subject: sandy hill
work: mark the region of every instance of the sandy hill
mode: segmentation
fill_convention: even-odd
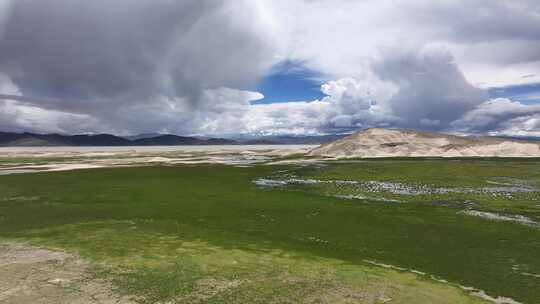
[[[394,129],[373,128],[364,130],[338,140],[323,145],[309,152],[308,155],[316,156],[369,158],[370,157],[540,157],[540,142],[490,137],[463,137],[444,134]]]

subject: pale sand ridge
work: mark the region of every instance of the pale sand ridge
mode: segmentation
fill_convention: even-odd
[[[418,157],[540,157],[540,142],[525,141],[492,137],[467,137],[443,134],[394,129],[373,128],[367,129],[311,150],[307,155],[343,158]]]

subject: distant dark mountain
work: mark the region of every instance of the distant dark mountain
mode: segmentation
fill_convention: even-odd
[[[202,139],[194,137],[189,137],[173,135],[169,134],[150,137],[145,137],[131,140],[126,138],[108,134],[86,135],[72,135],[50,134],[18,133],[0,132],[0,146],[139,146],[162,145],[227,145],[238,144],[238,142],[229,139],[215,138],[206,138]]]
[[[238,144],[240,143],[234,140],[221,138],[208,138],[210,139],[206,139],[204,144],[209,145],[233,145]]]
[[[155,137],[145,138],[135,140],[131,141],[131,145],[147,146],[152,145],[198,145],[202,144],[206,141],[193,137],[176,136],[176,135],[167,134],[165,135],[160,135]]]
[[[22,133],[0,132],[0,146],[131,146],[174,145],[234,145],[238,144],[249,145],[269,145],[292,144],[320,144],[328,142],[344,137],[345,135],[300,136],[279,136],[247,137],[236,139],[237,140],[222,138],[181,136],[169,134],[144,134],[133,136],[123,137],[107,134],[85,135],[40,134],[28,133]]]
[[[0,132],[0,143],[3,143],[14,142],[22,139],[25,138],[25,133],[14,133],[4,132]]]
[[[129,137],[121,137],[108,134],[86,135],[72,135],[50,134],[18,133],[6,132],[0,132],[0,146],[136,146],[169,145],[225,145],[248,144],[268,144],[265,142],[241,143],[231,139],[205,137],[203,138],[173,135],[169,134],[146,134]]]
[[[131,141],[131,145],[141,146],[154,145],[234,145],[239,143],[231,139],[215,138],[205,138],[189,137],[167,134],[165,135],[160,135],[155,137],[145,138],[134,140]]]
[[[108,134],[98,134],[96,135],[81,135],[67,136],[67,142],[75,146],[93,146],[97,145],[104,146],[117,146],[130,145],[130,141],[123,138]]]
[[[131,141],[117,136],[107,134],[85,135],[76,135],[46,134],[22,133],[16,133],[0,132],[0,146],[116,146],[131,145]]]
[[[142,134],[127,136],[123,136],[123,138],[133,141],[134,140],[149,138],[156,137],[164,134],[156,133],[144,133]]]

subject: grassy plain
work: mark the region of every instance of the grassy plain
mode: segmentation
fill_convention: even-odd
[[[313,186],[262,188],[252,182],[258,178],[291,174],[304,178],[390,181],[452,187],[483,187],[491,179],[510,178],[536,185],[540,182],[540,162],[535,160],[372,160],[359,162],[331,163],[321,167],[277,166],[260,165],[249,167],[202,165],[156,166],[96,169],[0,176],[0,238],[19,240],[78,253],[93,262],[98,273],[113,280],[118,292],[135,295],[138,302],[222,303],[483,303],[480,299],[468,295],[457,286],[473,286],[493,296],[507,296],[524,303],[538,303],[540,296],[540,264],[540,228],[517,223],[492,221],[461,214],[461,204],[441,204],[442,201],[474,200],[478,209],[526,215],[537,220],[540,210],[537,193],[519,194],[512,198],[475,194],[454,193],[437,196],[398,196],[407,203],[394,204],[377,201],[340,199],[332,196],[342,190]],[[370,261],[410,269],[428,274],[422,275],[372,265]],[[430,276],[450,282],[441,284]]]

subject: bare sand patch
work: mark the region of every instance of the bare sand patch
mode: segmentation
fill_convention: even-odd
[[[35,303],[51,304],[66,303],[74,304],[93,303],[111,304],[115,303],[124,304],[133,303],[131,300],[115,293],[110,282],[96,277],[89,269],[88,263],[81,258],[61,251],[56,251],[13,243],[0,243],[0,303],[10,304]]]
[[[54,171],[61,171],[98,168],[149,165],[178,165],[217,164],[237,166],[249,166],[254,164],[271,163],[283,157],[307,153],[313,146],[298,145],[286,146],[236,146],[201,146],[117,147],[18,147],[0,148],[0,160],[4,159],[6,163],[0,166],[0,175]],[[295,160],[299,163],[303,160]]]

